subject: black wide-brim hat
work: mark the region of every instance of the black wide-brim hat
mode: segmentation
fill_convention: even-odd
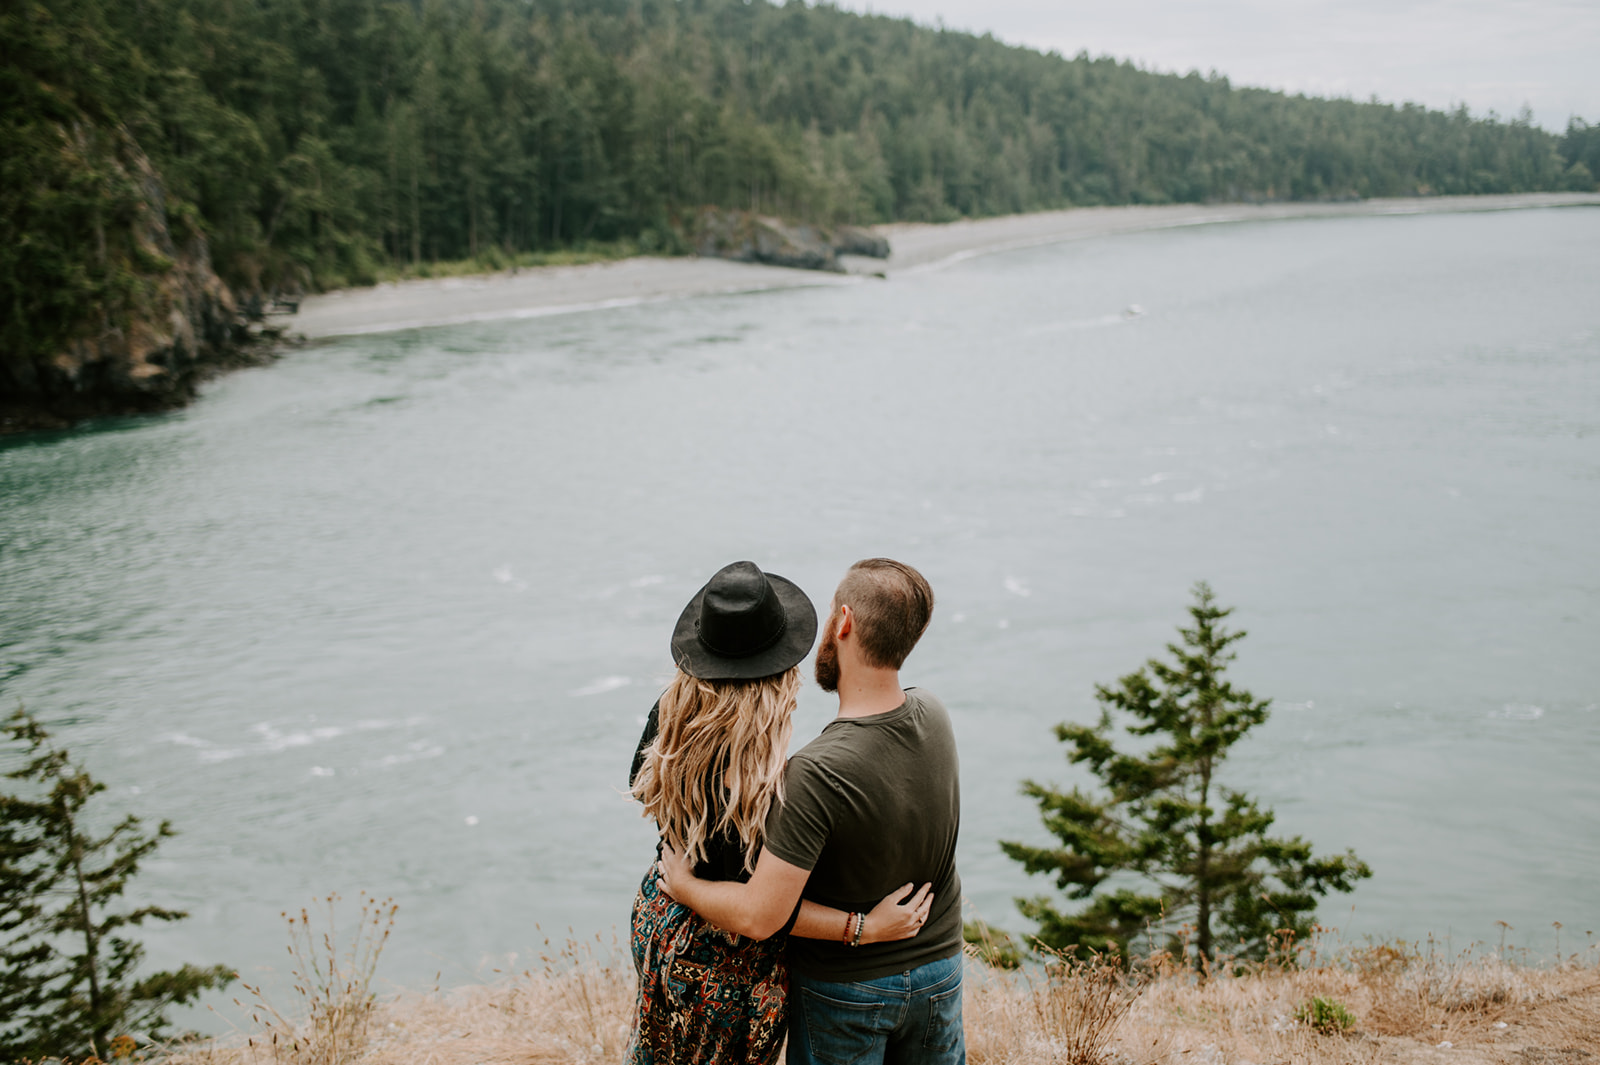
[[[804,592],[789,579],[763,572],[754,562],[742,561],[724,567],[691,599],[678,620],[670,643],[675,664],[693,677],[705,680],[757,679],[781,673],[798,664],[812,649],[818,626],[815,608]]]

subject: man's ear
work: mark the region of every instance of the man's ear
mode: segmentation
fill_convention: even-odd
[[[841,639],[847,637],[853,629],[853,613],[848,605],[839,607],[839,620],[835,632],[835,639]]]

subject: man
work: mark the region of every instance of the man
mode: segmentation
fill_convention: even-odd
[[[836,940],[790,939],[789,1065],[842,1061],[902,1065],[960,1065],[965,1059],[961,1012],[961,893],[954,861],[960,813],[957,756],[947,711],[931,693],[900,687],[898,670],[929,624],[934,600],[928,582],[912,567],[887,559],[867,559],[850,567],[834,596],[816,659],[816,680],[839,699],[838,717],[791,760],[785,777],[786,799],[769,814],[764,847],[749,883],[700,881],[677,853],[663,851],[664,886],[672,896],[723,929],[762,940],[783,928],[802,897],[851,913]],[[928,882],[934,887],[927,921],[912,939],[859,945],[860,916],[899,884]]]

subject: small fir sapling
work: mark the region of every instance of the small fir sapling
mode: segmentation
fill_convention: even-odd
[[[117,905],[143,860],[175,832],[166,820],[151,833],[131,814],[99,834],[90,801],[106,788],[53,745],[41,723],[20,709],[0,726],[0,764],[12,764],[4,777],[11,785],[0,792],[0,1060],[82,1057],[108,1058],[118,1049],[126,1050],[129,1033],[160,1040],[168,1034],[167,1010],[194,1001],[203,990],[224,986],[235,977],[230,967],[184,965],[174,971],[135,976],[144,948],[126,932],[148,920],[176,921],[187,914],[153,905],[124,910]]]
[[[1102,715],[1094,727],[1065,723],[1054,729],[1071,763],[1086,766],[1102,787],[1095,792],[1025,781],[1023,792],[1037,801],[1045,826],[1059,842],[1051,847],[1004,841],[1002,850],[1032,874],[1050,875],[1075,908],[1063,909],[1049,896],[1017,900],[1021,913],[1037,922],[1036,945],[1056,950],[1078,947],[1128,956],[1129,944],[1153,928],[1182,926],[1167,946],[1203,970],[1222,957],[1263,958],[1309,936],[1318,900],[1330,891],[1347,892],[1371,870],[1352,853],[1314,858],[1309,841],[1269,835],[1275,816],[1248,795],[1222,785],[1219,774],[1230,748],[1268,718],[1269,701],[1234,686],[1224,674],[1244,633],[1223,627],[1228,614],[1203,581],[1195,586],[1189,627],[1180,627],[1181,642],[1166,645],[1171,661],[1152,660],[1114,685],[1095,687]],[[1120,731],[1137,750],[1118,749]]]

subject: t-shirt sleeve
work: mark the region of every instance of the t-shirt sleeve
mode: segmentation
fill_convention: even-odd
[[[824,771],[801,754],[790,760],[785,779],[785,800],[774,804],[768,815],[765,828],[765,847],[783,861],[809,871],[815,867],[832,830],[831,786]]]

